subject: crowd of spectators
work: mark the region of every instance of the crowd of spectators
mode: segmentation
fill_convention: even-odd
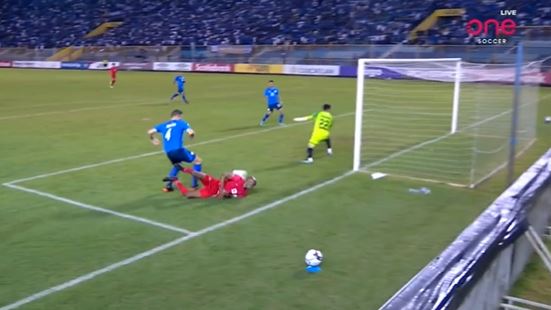
[[[435,45],[442,44],[465,44],[474,43],[476,38],[468,34],[466,30],[466,23],[472,19],[478,19],[483,22],[489,19],[493,18],[500,21],[509,18],[515,21],[517,26],[516,35],[525,37],[529,34],[536,35],[542,31],[546,33],[551,29],[551,2],[539,1],[529,1],[507,0],[503,1],[487,0],[450,0],[441,8],[466,8],[465,14],[458,17],[448,17],[440,18],[437,24],[427,31],[420,34],[414,43]],[[504,12],[514,10],[516,15],[501,15],[502,9]],[[494,36],[495,29],[491,27],[489,35],[481,35],[481,37],[487,37]]]
[[[451,0],[442,5],[440,1],[413,0],[407,1],[395,0],[200,0],[5,0],[0,2],[0,47],[13,46],[40,48],[91,45],[123,46],[128,45],[200,45],[237,44],[370,44],[409,43],[408,36],[412,29],[437,8],[467,8],[467,14],[462,17],[442,19],[436,27],[422,33],[414,43],[468,43],[468,36],[465,32],[465,21],[474,17],[497,17],[500,9],[516,9],[518,13],[516,17],[517,23],[528,25],[550,25],[551,3],[543,1],[536,2],[517,0]],[[86,34],[102,23],[109,21],[121,21],[122,25],[94,38],[83,39]]]

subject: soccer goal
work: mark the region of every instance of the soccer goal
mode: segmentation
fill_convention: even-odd
[[[506,165],[511,138],[512,105],[515,91],[513,82],[515,75],[515,65],[476,64],[464,62],[458,58],[436,59],[360,59],[358,63],[357,78],[356,115],[353,170],[357,171],[380,172],[392,175],[445,183],[453,185],[474,187],[498,171]],[[521,91],[516,146],[517,154],[528,148],[535,139],[536,118],[539,89],[537,85],[525,83]],[[530,64],[523,67],[523,71],[537,70],[536,65]]]

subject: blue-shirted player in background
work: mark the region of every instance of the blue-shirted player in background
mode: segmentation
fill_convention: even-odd
[[[182,119],[182,111],[176,109],[171,112],[171,119],[168,121],[158,125],[148,131],[149,138],[154,145],[159,145],[160,141],[155,136],[156,132],[162,136],[164,152],[173,165],[173,166],[168,175],[168,177],[162,180],[167,182],[163,191],[168,192],[173,191],[172,182],[177,176],[178,173],[181,169],[178,164],[184,162],[189,163],[193,163],[193,169],[196,171],[202,171],[201,158],[194,153],[185,148],[183,143],[184,133],[187,133],[189,137],[193,138],[195,134],[193,130],[187,122]],[[198,181],[194,176],[192,179],[192,187],[197,188],[198,186]]]
[[[185,84],[185,77],[182,75],[178,75],[174,78],[173,82],[177,87],[177,92],[172,95],[170,100],[172,101],[173,100],[180,95],[182,96],[182,100],[187,104],[189,104],[189,102],[186,97],[185,94],[184,88]]]
[[[280,100],[279,93],[279,89],[274,85],[274,81],[270,80],[264,92],[264,96],[266,97],[267,103],[267,111],[260,122],[260,126],[263,126],[270,116],[274,110],[278,110],[279,112],[278,124],[283,125],[284,118],[283,107]]]

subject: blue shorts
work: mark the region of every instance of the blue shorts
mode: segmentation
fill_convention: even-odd
[[[178,87],[177,92],[179,93],[183,93],[184,92],[184,88],[182,87]]]
[[[268,104],[268,108],[267,106],[268,111],[273,112],[274,110],[278,110],[278,111],[284,107],[279,103],[274,103],[276,104]]]
[[[187,148],[183,148],[175,150],[166,153],[166,154],[168,158],[171,162],[173,164],[177,164],[183,162],[189,163],[193,162],[196,158],[197,157],[195,153],[186,149]]]

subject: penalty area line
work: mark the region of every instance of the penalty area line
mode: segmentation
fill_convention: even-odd
[[[168,230],[190,235],[194,233],[186,229],[177,227],[167,224],[132,215],[111,210],[87,204],[70,199],[44,192],[12,184],[4,184],[6,187],[36,195],[47,198],[57,201],[72,205],[77,207],[94,211],[111,215],[129,220],[162,228]]]
[[[74,113],[86,111],[93,111],[109,109],[115,109],[123,107],[130,107],[148,105],[153,105],[165,103],[165,101],[162,102],[158,101],[151,102],[150,100],[146,102],[141,102],[125,103],[109,105],[95,106],[89,107],[75,108],[67,110],[59,110],[55,111],[43,112],[28,114],[22,114],[6,116],[0,117],[0,121],[5,120],[28,118],[43,116],[55,115],[64,114]]]
[[[341,175],[315,185],[291,195],[262,206],[251,211],[211,226],[209,226],[198,231],[174,240],[133,256],[123,260],[57,285],[46,289],[10,304],[0,307],[0,310],[11,310],[16,309],[22,306],[38,300],[50,295],[75,286],[93,279],[99,276],[110,272],[139,261],[145,258],[149,257],[198,237],[234,224],[253,216],[274,208],[295,199],[318,190],[322,188],[335,183],[349,176],[355,172],[349,171]]]
[[[38,179],[59,175],[83,170],[126,161],[136,159],[162,154],[162,151],[155,151],[116,159],[95,163],[49,173],[14,180],[3,184],[5,186]],[[267,132],[304,125],[310,123],[296,123],[285,126],[272,127],[260,130],[252,131],[234,135],[204,141],[187,145],[186,147],[193,147],[215,143],[222,142],[233,139],[260,134]],[[345,113],[336,115],[335,118],[339,118],[354,115],[354,112]]]

